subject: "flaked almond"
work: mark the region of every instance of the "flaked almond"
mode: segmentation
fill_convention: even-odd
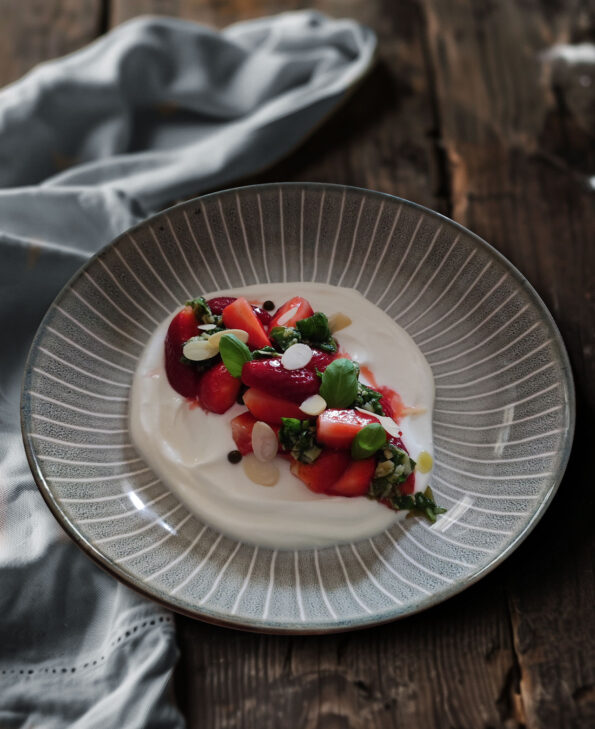
[[[388,434],[398,438],[399,437],[400,427],[392,418],[385,416],[378,415],[362,408],[356,407],[355,409],[367,415],[371,415],[376,418]]]
[[[202,325],[198,325],[198,329],[202,330],[203,331],[209,331],[218,327],[217,326],[216,324],[200,324]]]
[[[294,306],[282,315],[281,315],[277,321],[277,326],[283,326],[295,316],[299,309],[299,306]]]
[[[313,354],[312,350],[308,345],[301,343],[297,343],[290,346],[282,355],[281,362],[283,367],[288,370],[296,370],[305,367],[310,361]]]
[[[334,333],[343,329],[347,327],[352,324],[352,320],[346,315],[340,312],[331,315],[328,319],[328,323],[330,331],[334,334]]]
[[[217,352],[217,348],[213,349],[208,340],[193,338],[186,342],[183,347],[183,355],[188,359],[194,361],[200,361],[212,358]]]
[[[249,336],[247,332],[243,330],[239,329],[227,329],[216,333],[210,336],[208,340],[209,345],[213,350],[218,351],[219,347],[219,341],[224,335],[231,334],[235,335],[238,339],[244,343],[247,343]]]
[[[265,486],[274,486],[278,481],[280,475],[280,471],[276,464],[270,461],[266,462],[261,462],[252,454],[248,454],[242,460],[243,470],[247,477],[254,483]]]
[[[423,474],[429,473],[433,467],[433,458],[430,453],[426,451],[421,451],[417,459],[416,466],[417,471]]]
[[[427,409],[423,407],[404,407],[400,413],[404,416],[412,416],[424,414],[427,412]]]
[[[315,394],[303,401],[299,407],[306,415],[316,416],[320,414],[326,409],[327,405],[326,401],[322,396]]]
[[[257,460],[264,463],[270,461],[276,456],[278,449],[278,439],[273,429],[266,423],[262,421],[258,421],[254,424],[251,437],[253,452]]]

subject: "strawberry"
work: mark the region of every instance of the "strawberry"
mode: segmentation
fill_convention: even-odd
[[[165,339],[165,367],[168,380],[172,388],[181,395],[188,398],[196,397],[200,376],[193,366],[180,362],[183,352],[183,345],[190,338],[199,334],[197,327],[197,321],[191,306],[186,306],[171,320]]]
[[[315,372],[317,369],[323,373],[326,368],[332,361],[338,357],[338,354],[330,354],[316,349],[312,349],[312,358],[306,367]]]
[[[252,429],[257,421],[252,414],[248,411],[237,416],[231,420],[232,437],[238,449],[243,456],[252,452]]]
[[[387,386],[381,386],[376,389],[382,394],[382,397],[380,403],[386,416],[390,417],[397,421],[402,417],[404,406],[404,404],[399,394],[391,388]]]
[[[415,489],[415,472],[412,472],[404,482],[398,487],[402,495],[409,495],[414,493]]]
[[[296,322],[309,317],[313,315],[314,312],[309,302],[304,298],[297,296],[289,300],[278,309],[270,323],[270,329],[276,326],[295,327]],[[289,311],[297,306],[297,310],[292,317],[280,324],[278,323],[280,318]]]
[[[299,461],[293,461],[290,468],[292,474],[304,482],[309,489],[316,493],[328,493],[333,484],[339,480],[351,461],[350,455],[344,451],[324,450],[312,464],[306,464]]]
[[[236,301],[236,297],[216,297],[210,299],[206,302],[210,309],[213,314],[218,315],[222,314],[224,308]]]
[[[245,331],[249,334],[248,345],[253,348],[256,349],[270,345],[270,341],[261,323],[247,300],[243,297],[239,297],[233,302],[225,307],[222,312],[223,322],[227,328],[237,328]]]
[[[200,381],[198,388],[198,399],[200,404],[205,410],[219,414],[225,413],[236,401],[241,385],[240,380],[231,375],[224,364],[220,362],[205,372]]]
[[[253,451],[252,444],[252,431],[254,426],[257,421],[255,417],[248,411],[233,418],[231,422],[232,436],[239,452],[245,455]],[[278,434],[280,426],[276,425],[271,425],[272,429]]]
[[[237,297],[216,297],[206,301],[212,313],[216,315],[222,314],[223,309],[234,302],[235,302]],[[271,320],[271,316],[269,312],[257,306],[252,305],[252,308],[260,322],[264,327],[268,327]]]
[[[269,392],[275,396],[301,404],[306,398],[318,392],[320,384],[320,380],[313,370],[302,368],[295,370],[288,370],[283,367],[281,360],[277,359],[251,360],[243,364],[241,380],[245,385]]]
[[[351,409],[340,410],[336,409],[327,409],[317,418],[317,434],[316,439],[320,443],[336,449],[350,449],[352,441],[356,434],[369,423],[378,422],[376,418],[371,414],[370,415]]]
[[[339,495],[348,497],[363,496],[368,492],[371,481],[373,477],[376,465],[375,458],[371,457],[364,460],[356,461],[351,461],[339,479],[333,483],[326,492],[331,495]]]
[[[282,417],[305,419],[305,414],[299,409],[298,405],[293,402],[276,397],[262,390],[254,388],[249,388],[244,394],[243,398],[246,405],[255,418],[268,423],[272,425],[276,424],[280,425]]]

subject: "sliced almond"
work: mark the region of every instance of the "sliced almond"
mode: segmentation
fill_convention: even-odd
[[[426,451],[422,451],[419,455],[416,462],[416,470],[423,474],[429,473],[433,467],[433,458],[430,453]]]
[[[297,343],[290,346],[282,355],[281,362],[283,367],[288,370],[296,370],[304,367],[311,361],[313,354],[312,350],[308,345],[301,343]]]
[[[338,331],[342,330],[352,324],[352,320],[346,315],[340,312],[331,315],[328,319],[329,328],[332,334]]]
[[[257,460],[264,463],[270,461],[276,456],[278,449],[278,439],[273,429],[266,423],[262,421],[258,421],[253,425],[252,436],[252,446],[254,454]]]
[[[253,454],[248,454],[242,460],[243,469],[247,477],[254,483],[265,486],[274,486],[278,481],[280,474],[279,468],[272,461],[264,462],[259,461]]]
[[[197,338],[193,338],[185,343],[183,347],[183,355],[188,359],[194,361],[200,361],[212,358],[217,353],[217,349],[214,350],[210,345],[209,340],[202,340]]]
[[[427,409],[423,407],[404,407],[402,410],[402,416],[412,416],[424,414],[427,412]]]
[[[315,394],[303,401],[299,407],[306,415],[316,416],[320,414],[326,409],[327,405],[326,401],[322,396]]]
[[[277,325],[279,326],[283,326],[295,316],[299,310],[299,306],[294,306],[278,318]]]
[[[218,327],[217,326],[216,324],[201,324],[203,325],[198,325],[198,329],[202,330],[203,331],[209,331]]]
[[[243,330],[239,329],[227,329],[211,335],[207,341],[212,350],[217,352],[219,348],[219,341],[224,335],[231,334],[235,335],[238,339],[244,343],[247,343],[249,336],[247,332]]]
[[[386,416],[381,416],[376,414],[362,408],[357,407],[355,409],[367,415],[371,415],[377,419],[377,420],[387,432],[391,435],[395,437],[399,437],[400,428],[398,424],[391,418]]]

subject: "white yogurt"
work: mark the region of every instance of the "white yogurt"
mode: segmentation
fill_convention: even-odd
[[[235,448],[229,422],[246,408],[236,404],[224,415],[206,413],[199,407],[193,407],[169,386],[164,366],[163,342],[173,313],[155,331],[142,354],[134,377],[130,400],[129,423],[132,440],[140,454],[169,488],[201,519],[230,536],[243,541],[276,548],[320,547],[369,537],[389,527],[400,514],[364,497],[350,498],[315,494],[289,472],[289,462],[277,457],[281,477],[274,487],[260,486],[249,480],[241,466],[228,463],[227,453]],[[278,306],[296,293],[308,299],[315,310],[331,315],[338,312],[346,314],[353,322],[335,336],[341,347],[360,363],[371,367],[379,385],[388,385],[399,393],[406,405],[426,408],[426,413],[403,418],[400,424],[405,445],[415,460],[423,450],[432,453],[431,415],[434,395],[434,384],[430,367],[411,337],[384,313],[354,290],[319,284],[302,282],[251,286],[205,294],[206,298],[228,295],[242,295],[253,301],[273,300]],[[416,473],[416,490],[424,489],[430,475]]]

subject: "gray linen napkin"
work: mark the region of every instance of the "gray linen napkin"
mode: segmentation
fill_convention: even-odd
[[[188,22],[164,18],[139,18],[118,28],[81,51],[39,67],[0,94],[0,476],[0,727],[88,728],[179,727],[184,722],[170,701],[169,683],[177,655],[172,615],[99,571],[65,536],[39,496],[26,462],[19,429],[19,392],[24,360],[37,324],[61,285],[93,252],[149,213],[180,196],[211,189],[267,166],[289,151],[337,105],[370,64],[377,43],[372,32],[349,20],[332,20],[315,12],[300,12],[239,24],[218,32]]]

